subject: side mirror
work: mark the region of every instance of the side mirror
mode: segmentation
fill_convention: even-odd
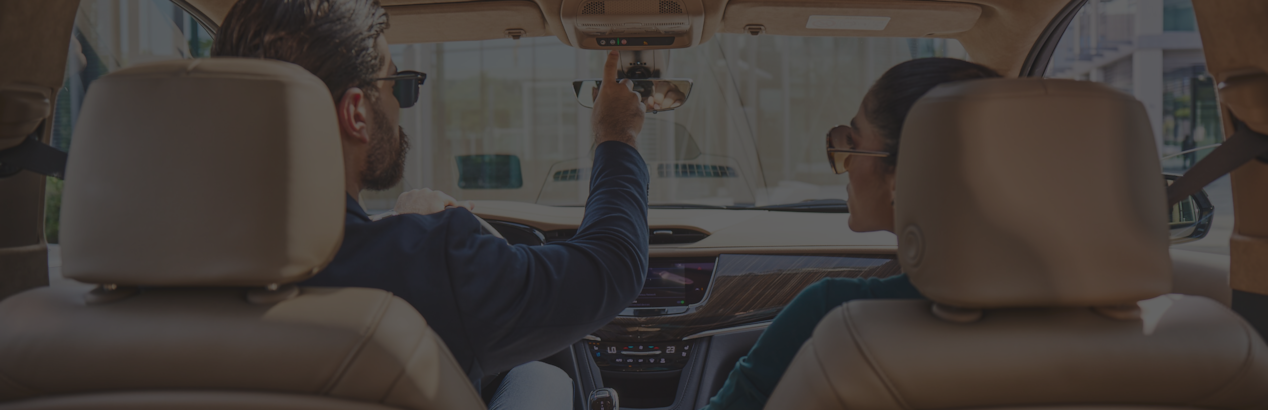
[[[689,79],[640,79],[634,81],[633,90],[639,94],[646,105],[647,112],[671,111],[683,105],[691,93],[693,82]],[[602,82],[601,80],[579,80],[573,82],[573,87],[579,103],[586,108],[592,108]],[[655,103],[662,104],[659,108],[655,108]]]
[[[1169,213],[1169,221],[1171,244],[1178,244],[1195,241],[1206,236],[1212,226],[1214,208],[1205,190],[1201,190],[1172,206]],[[1180,177],[1179,175],[1164,174],[1168,186]]]

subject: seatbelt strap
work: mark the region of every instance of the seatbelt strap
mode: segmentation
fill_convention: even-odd
[[[1248,162],[1257,158],[1262,162],[1268,163],[1268,136],[1254,131],[1240,121],[1234,120],[1237,130],[1234,134],[1169,186],[1167,190],[1168,206],[1172,206],[1199,191],[1212,182]]]
[[[0,178],[8,177],[17,174],[24,169],[44,175],[64,180],[68,154],[41,142],[37,135],[41,133],[37,131],[31,135],[19,145],[0,151]]]

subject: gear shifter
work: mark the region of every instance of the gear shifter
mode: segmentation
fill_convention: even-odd
[[[591,392],[588,399],[589,405],[588,410],[619,410],[619,401],[617,392],[611,388],[600,388]]]

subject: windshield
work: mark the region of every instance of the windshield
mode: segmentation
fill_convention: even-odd
[[[926,39],[765,36],[720,33],[698,48],[672,50],[665,78],[689,78],[695,82],[686,104],[673,111],[648,114],[637,146],[647,162],[651,177],[649,199],[653,206],[720,206],[737,208],[784,204],[838,202],[846,198],[846,176],[832,174],[824,152],[824,135],[832,126],[849,122],[869,86],[889,67],[912,58],[940,56],[968,58],[956,40]],[[393,58],[400,68],[429,73],[418,105],[402,111],[402,126],[412,142],[403,183],[387,191],[363,193],[367,209],[389,209],[401,191],[426,187],[444,191],[461,200],[504,200],[560,206],[583,206],[587,197],[594,145],[589,123],[591,110],[579,105],[572,89],[573,80],[600,78],[604,52],[573,49],[553,37],[428,44],[393,45]]]

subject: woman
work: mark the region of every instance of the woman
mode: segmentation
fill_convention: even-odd
[[[850,125],[834,127],[827,136],[829,159],[836,174],[848,173],[849,228],[857,232],[894,231],[894,212],[893,203],[899,140],[906,115],[918,99],[937,85],[955,81],[999,77],[993,70],[977,64],[949,58],[926,58],[908,61],[892,67],[870,89]],[[709,402],[706,410],[761,409],[803,343],[807,341],[820,320],[831,310],[850,300],[869,299],[923,298],[904,274],[881,279],[828,278],[807,287],[777,316],[747,355],[739,360],[719,392]]]

